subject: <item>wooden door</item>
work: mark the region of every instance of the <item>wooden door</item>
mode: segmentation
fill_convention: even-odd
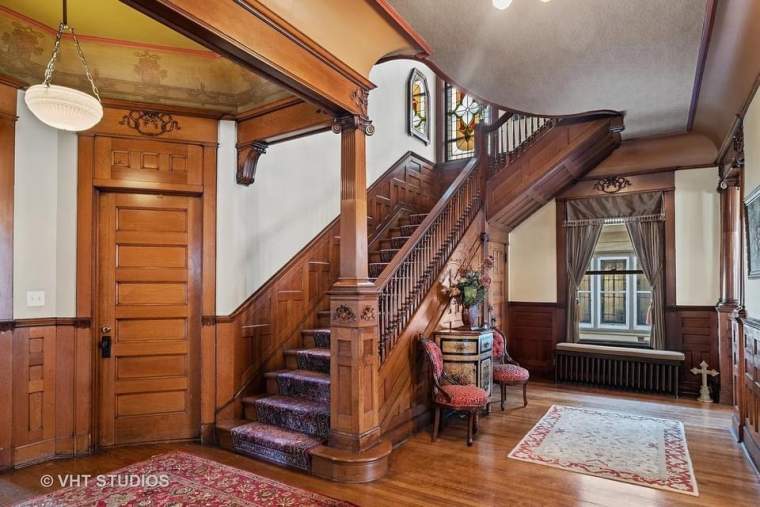
[[[116,193],[103,193],[100,198],[98,246],[98,343],[102,344],[104,335],[111,338],[111,357],[104,359],[102,347],[98,351],[100,374],[99,441],[101,446],[198,437],[200,431],[199,348],[200,337],[201,257],[201,220],[199,199],[191,197]]]

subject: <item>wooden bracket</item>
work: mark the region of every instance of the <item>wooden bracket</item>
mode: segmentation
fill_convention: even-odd
[[[260,156],[266,152],[268,144],[262,141],[254,141],[247,144],[238,146],[238,156],[236,180],[238,184],[249,186],[254,182],[257,165]]]

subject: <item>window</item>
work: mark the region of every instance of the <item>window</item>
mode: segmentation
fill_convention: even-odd
[[[580,314],[581,342],[610,342],[623,345],[627,343],[647,344],[649,340],[650,325],[648,316],[652,299],[650,285],[646,277],[639,268],[637,259],[624,224],[605,224],[593,257],[578,290],[578,298]]]
[[[415,68],[411,72],[408,82],[408,128],[409,134],[421,140],[426,144],[429,143],[430,137],[429,131],[430,127],[429,123],[430,101],[429,91],[427,81],[425,77],[419,70]]]
[[[475,149],[475,131],[479,122],[488,118],[488,106],[480,103],[476,100],[453,86],[445,84],[445,138],[446,160],[456,160],[473,156]]]

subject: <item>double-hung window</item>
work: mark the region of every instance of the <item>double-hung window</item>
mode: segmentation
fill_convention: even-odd
[[[644,344],[648,342],[650,329],[649,315],[652,298],[650,284],[638,265],[638,260],[631,244],[624,224],[605,224],[602,234],[586,273],[578,289],[578,296],[581,338],[581,342],[596,342],[635,343]]]

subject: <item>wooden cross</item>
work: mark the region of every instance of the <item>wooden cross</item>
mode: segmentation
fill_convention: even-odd
[[[707,383],[707,376],[716,376],[720,373],[714,369],[708,369],[708,365],[704,360],[699,364],[700,368],[694,367],[689,371],[696,375],[702,375],[702,383],[700,387],[700,395],[697,401],[708,403],[712,403],[709,387]]]

